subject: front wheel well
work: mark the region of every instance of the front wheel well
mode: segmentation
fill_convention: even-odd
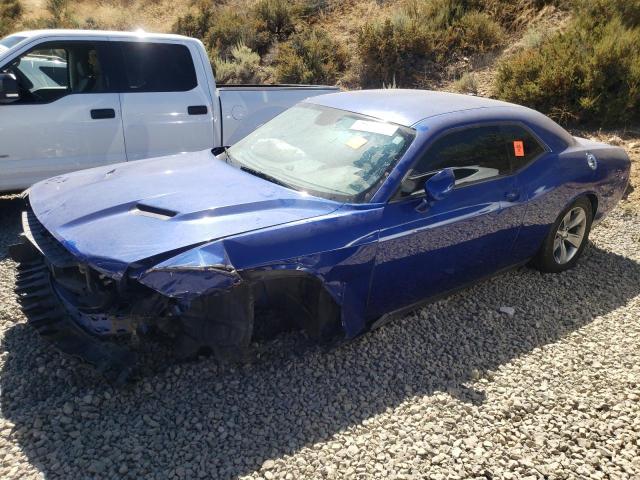
[[[312,339],[320,341],[329,340],[340,332],[342,326],[341,321],[341,308],[326,289],[321,280],[311,275],[297,272],[289,273],[278,272],[278,275],[267,275],[263,278],[253,279],[252,287],[255,305],[254,338],[268,338],[283,331],[302,330]]]

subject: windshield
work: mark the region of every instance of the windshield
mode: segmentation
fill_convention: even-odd
[[[360,202],[369,198],[385,178],[413,140],[415,132],[411,129],[342,110],[302,103],[292,107],[265,124],[228,149],[229,158],[243,167],[260,173],[276,182],[318,196],[335,200]]]
[[[16,35],[12,35],[10,36],[4,37],[4,38],[0,40],[0,52],[11,48],[26,38],[27,37]],[[1,48],[4,47],[6,48]]]

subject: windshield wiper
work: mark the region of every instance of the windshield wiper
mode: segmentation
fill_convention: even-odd
[[[288,188],[296,190],[292,186],[280,180],[279,179],[268,174],[251,168],[243,165],[241,165],[240,168],[241,170],[263,179],[279,185]]]

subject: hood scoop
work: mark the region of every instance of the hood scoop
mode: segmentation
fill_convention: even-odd
[[[168,220],[176,216],[178,212],[162,208],[144,204],[138,203],[133,211],[133,213],[140,215],[158,219],[161,220]]]

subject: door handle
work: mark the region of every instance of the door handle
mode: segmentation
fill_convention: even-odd
[[[505,199],[509,201],[517,201],[520,197],[520,192],[516,190],[512,191],[510,191],[506,193],[505,194]]]
[[[107,108],[105,109],[92,109],[90,112],[92,120],[93,119],[108,119],[115,118],[115,110],[113,109]]]
[[[188,106],[188,114],[191,115],[205,115],[208,113],[208,109],[206,105],[199,105],[195,106]]]

